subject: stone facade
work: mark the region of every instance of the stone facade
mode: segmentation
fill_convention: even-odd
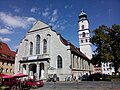
[[[48,76],[51,74],[56,74],[60,81],[64,81],[67,78],[72,77],[76,77],[77,80],[80,76],[81,76],[87,73],[88,74],[93,71],[92,64],[90,63],[88,58],[76,47],[68,41],[63,38],[60,34],[53,30],[52,30],[51,26],[50,26],[45,23],[41,21],[38,21],[27,33],[25,37],[22,40],[18,48],[18,51],[16,55],[15,64],[15,73],[23,73],[28,74],[30,78],[43,79],[48,79]]]

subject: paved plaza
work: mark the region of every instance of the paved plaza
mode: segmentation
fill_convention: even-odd
[[[44,86],[38,89],[31,89],[34,90],[120,90],[120,81],[84,81],[80,82],[76,81],[70,81],[72,82],[68,81],[70,82],[45,82]]]

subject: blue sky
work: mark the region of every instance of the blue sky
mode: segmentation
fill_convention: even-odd
[[[90,24],[90,28],[91,32],[96,28],[101,25],[104,25],[102,24],[109,26],[110,28],[112,24],[116,24],[120,25],[120,0],[0,0],[0,40],[8,44],[11,50],[16,51],[17,48],[19,44],[22,39],[26,34],[26,33],[32,26],[37,20],[41,20],[46,23],[52,26],[54,30],[55,30],[61,33],[61,35],[67,40],[71,40],[69,41],[75,45],[75,46],[79,47],[78,42],[78,16],[80,13],[82,9],[87,13]]]

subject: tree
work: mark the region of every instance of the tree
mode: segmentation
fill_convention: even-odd
[[[108,28],[107,26],[103,25],[93,31],[94,33],[94,34],[91,39],[91,43],[96,46],[96,50],[93,52],[96,53],[92,56],[94,56],[92,59],[92,61],[96,64],[100,64],[102,62],[112,62],[114,66],[115,70],[115,75],[118,71],[119,66],[120,68],[120,41],[119,43],[120,37],[120,26],[118,25],[113,25],[112,28]]]
[[[120,66],[120,26],[118,25],[114,25],[116,24],[112,25],[112,28],[108,30],[109,33],[108,34],[110,38],[110,43],[111,53],[114,57],[112,60],[115,70],[115,75],[117,73]]]

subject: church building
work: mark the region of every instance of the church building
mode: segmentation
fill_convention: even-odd
[[[91,48],[89,40],[90,36],[89,27],[89,23],[87,19],[87,15],[82,11],[79,16],[78,27],[79,25],[78,35],[79,33],[79,39],[80,49],[78,48],[61,36],[61,34],[53,30],[52,27],[45,23],[41,21],[37,21],[35,25],[28,31],[26,35],[22,40],[19,45],[15,60],[15,73],[21,73],[28,74],[30,78],[42,79],[47,80],[49,75],[54,74],[58,77],[60,81],[64,81],[67,78],[72,77],[76,77],[76,79],[77,79],[83,75],[92,73],[93,71],[93,67],[90,61],[92,53],[91,52]]]

